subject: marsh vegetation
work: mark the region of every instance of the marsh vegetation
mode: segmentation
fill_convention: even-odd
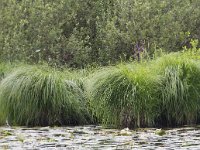
[[[198,124],[200,121],[200,116],[199,112],[200,106],[200,62],[199,57],[200,51],[194,44],[193,47],[180,52],[166,54],[161,52],[159,57],[155,54],[153,58],[137,60],[112,66],[85,69],[77,70],[51,67],[46,65],[8,65],[2,64],[1,69],[2,78],[0,84],[0,108],[1,124],[5,124],[7,120],[11,125],[40,126],[68,125],[101,124],[108,127],[121,128],[127,127],[131,128],[150,127],[170,127],[183,125]]]
[[[196,124],[200,123],[200,54],[199,45],[200,35],[199,31],[200,23],[200,0],[163,1],[157,0],[152,1],[138,0],[108,0],[86,1],[78,0],[36,0],[32,1],[24,0],[0,0],[0,121],[0,125],[47,126],[82,125],[91,124],[100,124],[107,127],[118,128],[163,127],[169,127]]]

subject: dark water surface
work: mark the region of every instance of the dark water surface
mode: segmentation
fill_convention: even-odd
[[[0,149],[27,150],[39,149],[52,150],[58,149],[59,150],[65,149],[74,150],[111,150],[117,149],[121,150],[128,149],[126,150],[133,149],[153,149],[151,150],[158,149],[162,150],[165,149],[171,150],[184,149],[189,149],[200,150],[200,126],[194,127],[189,127],[177,128],[169,129],[165,130],[165,134],[161,136],[157,134],[158,129],[152,128],[148,128],[133,130],[124,130],[108,129],[104,129],[99,126],[78,126],[76,127],[39,127],[35,128],[17,127],[0,127]]]

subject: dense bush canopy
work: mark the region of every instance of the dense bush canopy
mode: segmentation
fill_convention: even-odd
[[[86,65],[95,63],[105,65],[116,62],[122,59],[126,60],[137,57],[139,51],[147,50],[150,53],[156,49],[161,48],[167,51],[179,51],[184,45],[189,46],[188,44],[191,38],[200,39],[200,0],[172,0],[168,1],[154,0],[97,0],[95,1],[87,0],[11,0],[0,0],[0,56],[1,60],[11,61],[22,60],[33,63],[44,61],[54,65],[61,65],[66,64],[71,67],[83,67]]]

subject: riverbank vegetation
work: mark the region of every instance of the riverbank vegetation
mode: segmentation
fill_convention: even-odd
[[[152,60],[145,60],[139,63],[136,62],[127,64],[122,64],[108,68],[104,68],[91,75],[88,82],[88,89],[92,92],[91,105],[94,113],[105,125],[113,125],[116,127],[131,127],[172,126],[188,124],[194,124],[198,122],[200,101],[199,93],[200,83],[199,74],[200,72],[199,59],[194,59],[197,55],[198,50],[195,48],[192,50],[197,51],[192,54],[190,49],[189,51],[182,53],[171,53]]]
[[[200,52],[199,48],[200,32],[200,0],[194,0],[163,1],[157,0],[150,1],[140,0],[99,0],[95,1],[87,0],[31,0],[0,0],[0,7],[0,120],[0,124],[21,125],[29,126],[64,125],[101,124],[109,127],[120,128],[127,127],[132,128],[141,127],[176,126],[188,124],[198,124],[200,120]]]
[[[86,124],[91,121],[88,113],[86,109],[86,104],[84,96],[82,91],[78,85],[74,80],[70,79],[70,75],[66,73],[64,74],[59,71],[57,71],[46,66],[27,66],[25,67],[21,67],[10,73],[6,78],[1,81],[0,94],[0,108],[2,116],[4,116],[11,124],[24,125],[63,125]]]
[[[199,92],[200,88],[200,61],[199,57],[200,51],[197,47],[193,47],[181,52],[167,54],[161,53],[153,59],[141,59],[141,61],[134,61],[127,63],[121,63],[117,65],[91,69],[74,70],[53,68],[46,65],[37,65],[33,66],[27,65],[20,66],[11,70],[1,81],[0,86],[0,106],[1,124],[6,121],[14,125],[26,125],[30,126],[41,125],[75,125],[93,123],[100,123],[107,126],[119,128],[126,127],[132,128],[139,127],[172,126],[191,124],[196,124],[200,122],[200,96]]]

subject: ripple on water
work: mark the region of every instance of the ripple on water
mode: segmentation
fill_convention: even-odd
[[[117,149],[199,149],[200,145],[200,127],[189,127],[169,129],[165,130],[166,134],[162,136],[160,136],[155,133],[156,129],[152,129],[144,128],[146,129],[128,130],[128,134],[122,134],[121,130],[111,129],[104,129],[99,126],[91,126],[65,127],[38,127],[34,128],[18,127],[11,127],[13,128],[5,127],[0,127],[0,149],[66,149],[98,149],[103,150],[110,149],[108,150]]]

